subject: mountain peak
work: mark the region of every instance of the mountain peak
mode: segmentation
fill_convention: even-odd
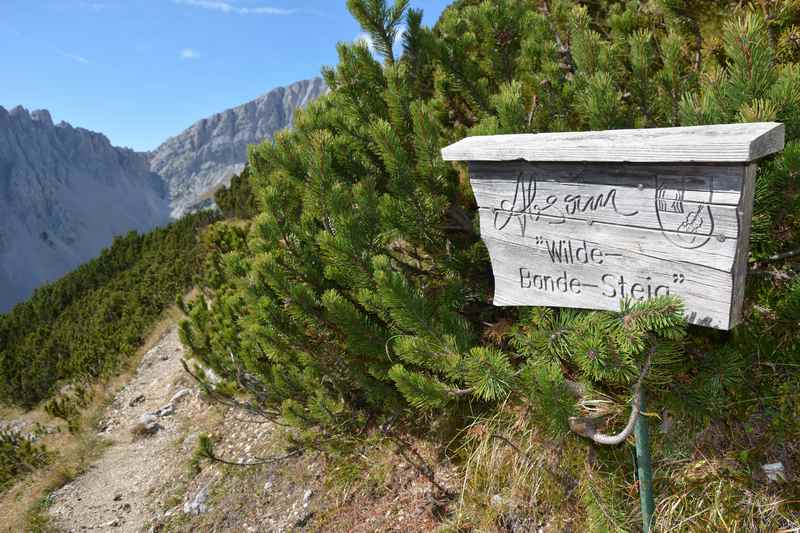
[[[117,236],[132,230],[145,231],[169,221],[168,201],[162,180],[150,171],[146,156],[114,147],[104,135],[80,128],[56,129],[47,110],[28,111],[20,105],[9,111],[0,109],[0,314],[29,295],[35,288],[60,276],[96,255]]]
[[[31,118],[33,121],[41,123],[50,128],[54,127],[53,121],[51,115],[48,110],[42,109],[38,109],[40,110],[35,110],[30,113]]]
[[[168,183],[171,196],[172,216],[177,218],[193,210],[213,190],[228,183],[232,175],[241,172],[247,159],[247,146],[272,138],[275,133],[290,126],[296,109],[304,107],[327,91],[327,87],[321,78],[312,78],[274,89],[248,102],[197,121],[185,131],[168,139],[150,155],[151,169],[162,176]]]
[[[115,237],[131,230],[144,231],[168,222],[171,214],[175,218],[206,205],[213,191],[243,169],[247,156],[247,146],[270,138],[278,131],[290,126],[296,109],[304,106],[327,91],[323,79],[318,78],[275,89],[249,102],[203,119],[182,133],[169,139],[153,152],[142,153],[113,146],[105,135],[62,122],[55,126],[50,112],[44,109],[29,111],[20,105],[8,110],[0,106],[0,314],[29,295],[37,287],[60,276],[94,256]]]
[[[30,111],[21,105],[17,105],[9,110],[0,105],[0,117],[9,117],[27,122],[36,123],[41,125],[49,129],[55,127],[71,127],[69,123],[62,121],[56,126],[54,124],[50,111],[46,109],[38,109]],[[89,132],[96,135],[102,135],[102,134],[94,132]]]

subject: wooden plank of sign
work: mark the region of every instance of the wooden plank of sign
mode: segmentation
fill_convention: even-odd
[[[582,221],[570,220],[557,224],[550,224],[542,218],[539,223],[529,222],[523,231],[518,223],[498,229],[505,217],[504,213],[487,208],[480,208],[480,218],[481,236],[509,242],[516,245],[543,248],[555,262],[567,264],[584,259],[585,252],[581,251],[581,257],[575,258],[575,254],[578,249],[598,250],[590,260],[598,265],[603,264],[636,261],[640,257],[650,257],[668,261],[696,263],[725,272],[731,273],[737,255],[738,241],[731,239],[723,241],[713,238],[699,248],[676,247],[661,231],[646,228],[628,227],[622,228],[616,225],[598,224],[589,225]],[[571,260],[559,259],[571,256]]]
[[[662,295],[679,295],[687,308],[687,319],[692,323],[720,329],[729,329],[732,325],[730,314],[732,305],[733,279],[730,274],[711,268],[691,263],[661,260],[643,256],[634,261],[623,261],[605,265],[579,263],[566,265],[551,262],[547,251],[485,236],[484,240],[490,253],[495,282],[494,306],[525,306],[529,305],[618,310],[621,299],[627,297],[639,300]]]
[[[468,137],[442,150],[443,159],[450,161],[512,161],[517,160],[538,161],[611,162],[731,162],[747,163],[781,150],[784,144],[784,127],[781,123],[767,122],[684,127],[603,131],[597,132],[574,132],[483,136]]]
[[[609,165],[512,162],[502,163],[470,162],[470,177],[480,214],[481,234],[489,249],[495,277],[495,305],[541,305],[616,310],[622,297],[641,299],[664,294],[678,294],[685,303],[689,322],[727,330],[735,325],[741,306],[746,267],[755,165],[730,164],[714,165],[685,164],[681,165],[632,164],[616,167]]]
[[[740,205],[741,234],[733,269],[733,292],[731,308],[731,315],[732,319],[728,329],[733,328],[740,320],[745,295],[746,279],[748,269],[749,247],[754,196],[755,182],[758,166],[753,163],[746,167],[743,181]]]
[[[691,249],[700,248],[715,239],[721,242],[739,239],[738,207],[744,170],[742,165],[720,167],[708,165],[683,166],[683,175],[659,166],[654,168],[647,164],[627,165],[611,172],[606,165],[582,165],[577,168],[557,164],[514,162],[500,164],[476,162],[470,164],[470,179],[478,206],[494,209],[505,225],[525,229],[533,222],[542,220],[551,225],[562,224],[568,221],[581,221],[588,224],[623,226],[656,230],[667,235],[675,246]]]

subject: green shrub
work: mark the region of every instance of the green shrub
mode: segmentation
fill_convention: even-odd
[[[52,454],[43,446],[37,445],[29,438],[15,431],[0,431],[0,491],[5,490],[18,478],[48,463]]]
[[[52,395],[58,385],[70,382],[88,382],[112,371],[139,347],[147,330],[174,300],[177,293],[184,293],[192,286],[195,276],[202,266],[202,250],[197,233],[216,218],[212,213],[198,213],[144,235],[133,233],[118,238],[96,258],[56,282],[39,288],[29,300],[16,306],[6,315],[0,315],[0,401],[29,407]],[[69,416],[67,405],[50,404],[55,416]]]
[[[231,401],[247,393],[247,408],[268,418],[281,417],[304,430],[302,441],[316,447],[387,425],[450,443],[452,433],[508,407],[528,413],[537,430],[523,434],[546,434],[571,454],[561,465],[582,489],[564,492],[565,501],[584,510],[575,518],[596,529],[627,527],[636,522],[635,498],[623,497],[621,486],[632,474],[629,454],[623,449],[600,450],[592,469],[576,458],[592,446],[565,431],[565,416],[602,406],[612,423],[624,409],[647,353],[652,350],[653,368],[647,379],[652,412],[670,412],[683,426],[682,436],[654,440],[655,460],[675,460],[691,455],[709,427],[737,428],[745,421],[771,417],[778,429],[756,425],[746,469],[779,454],[799,460],[796,449],[776,444],[775,434],[800,436],[798,421],[786,415],[797,407],[789,385],[798,365],[797,290],[791,260],[767,261],[772,255],[800,247],[797,151],[800,132],[800,86],[793,54],[775,48],[795,31],[800,9],[794,2],[770,2],[758,10],[734,1],[607,1],[599,2],[459,1],[446,10],[433,30],[421,25],[421,12],[404,9],[406,2],[351,0],[348,5],[382,52],[382,62],[363,44],[339,44],[339,65],[323,72],[331,92],[295,117],[295,129],[249,150],[250,184],[260,209],[245,240],[221,230],[204,297],[194,304],[180,334],[194,356],[222,378]],[[787,149],[764,164],[758,176],[752,240],[753,259],[744,324],[731,333],[684,327],[676,301],[660,300],[624,308],[621,314],[564,310],[498,308],[490,305],[492,276],[464,166],[443,163],[438,150],[467,135],[682,125],[775,119],[787,124]],[[746,447],[736,430],[720,436],[718,454]],[[385,45],[400,22],[407,26],[399,58]],[[591,402],[569,402],[568,382],[586,390]],[[731,483],[733,498],[746,501],[741,484]],[[787,502],[796,496],[796,489],[782,487]],[[789,524],[779,512],[775,524]],[[592,482],[600,471],[607,481]]]

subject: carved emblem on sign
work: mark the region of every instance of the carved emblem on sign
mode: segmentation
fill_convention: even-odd
[[[617,310],[621,298],[644,299],[673,294],[682,297],[691,323],[730,330],[739,319],[746,268],[755,167],[750,161],[783,148],[783,130],[780,124],[745,124],[739,125],[560,134],[518,135],[468,138],[443,150],[444,159],[469,161],[470,181],[480,210],[481,235],[489,250],[495,279],[494,305],[541,305]]]
[[[714,218],[711,208],[711,201],[713,196],[712,179],[707,181],[707,190],[697,190],[697,200],[686,201],[686,181],[684,177],[668,179],[656,177],[655,193],[656,208],[659,224],[665,237],[677,246],[689,249],[700,248],[709,242],[714,232]]]

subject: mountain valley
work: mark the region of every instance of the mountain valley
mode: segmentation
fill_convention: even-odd
[[[195,210],[212,207],[213,192],[242,170],[247,158],[247,146],[270,138],[278,131],[290,126],[296,109],[304,107],[328,90],[320,77],[274,89],[252,101],[198,121],[183,132],[169,139],[152,152],[139,152],[114,146],[105,135],[62,122],[55,124],[47,110],[29,111],[19,106],[8,111],[0,106],[0,313],[8,311],[16,303],[29,297],[37,287],[54,280],[94,257],[116,237],[131,231],[145,232]]]

